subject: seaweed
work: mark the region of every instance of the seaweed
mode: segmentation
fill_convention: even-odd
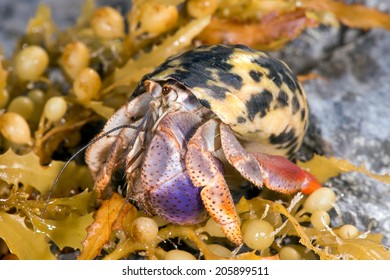
[[[281,259],[282,248],[289,247],[297,251],[302,259],[390,259],[389,250],[382,243],[380,235],[361,230],[354,237],[344,236],[341,228],[328,225],[319,229],[310,224],[311,213],[304,207],[307,197],[300,194],[296,196],[283,196],[264,190],[249,199],[243,198],[235,205],[243,223],[255,219],[267,221],[274,229],[272,235],[274,239],[270,247],[264,250],[253,250],[246,246],[237,249],[227,239],[211,230],[206,222],[191,226],[181,226],[170,224],[155,217],[151,217],[158,225],[157,237],[147,244],[132,235],[132,224],[136,219],[145,215],[116,192],[106,200],[98,201],[93,190],[93,181],[82,159],[69,163],[57,183],[56,178],[68,158],[86,144],[99,130],[97,124],[105,121],[128,99],[139,80],[170,56],[192,48],[200,44],[239,43],[263,50],[275,50],[298,38],[307,28],[316,28],[321,25],[346,26],[359,29],[382,28],[390,30],[390,15],[357,4],[351,5],[336,1],[289,0],[267,1],[220,1],[214,10],[192,12],[184,8],[188,3],[183,0],[136,1],[127,15],[127,34],[112,38],[99,35],[93,22],[99,9],[92,0],[87,0],[74,26],[60,31],[54,21],[49,7],[45,5],[38,6],[35,17],[31,19],[11,58],[0,57],[0,237],[9,252],[0,258],[37,259],[56,259],[65,251],[73,251],[78,259],[122,259],[129,258],[164,259],[168,250],[182,246],[199,259]],[[74,85],[77,76],[66,70],[62,56],[67,46],[78,41],[88,49],[87,66],[98,74],[102,86],[95,92],[91,92],[87,99],[81,99]],[[376,175],[345,160],[316,155],[311,160],[297,164],[308,170],[323,183],[345,172],[360,172],[386,184],[390,184],[390,175]],[[20,52],[27,46],[38,46],[45,51],[50,63],[35,79],[25,80],[23,74],[13,70]],[[20,103],[16,113],[22,116],[27,128],[25,141],[16,141],[2,118],[10,109],[18,97],[27,97],[30,103]],[[146,29],[147,24],[140,24],[145,5],[158,5],[164,13],[160,20],[171,20],[167,28]],[[66,103],[66,111],[58,120],[45,111],[45,106],[52,97],[61,97]],[[222,255],[211,248],[216,243],[230,253]],[[24,115],[25,107],[32,105],[31,115]],[[45,201],[55,181],[53,197]],[[309,73],[302,80],[318,78],[315,74]],[[54,244],[57,248],[56,253],[52,248]],[[89,130],[96,125],[96,131]]]

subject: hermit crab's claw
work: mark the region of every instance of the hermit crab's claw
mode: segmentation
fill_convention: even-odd
[[[242,237],[240,229],[240,221],[235,209],[232,197],[221,170],[221,166],[217,159],[211,154],[220,147],[216,147],[215,135],[217,135],[218,130],[218,122],[214,120],[210,120],[201,126],[196,132],[189,142],[187,147],[186,162],[186,169],[194,185],[198,187],[203,187],[201,193],[201,197],[204,205],[210,215],[217,223],[221,225],[224,232],[227,238],[237,245],[242,244]]]
[[[306,171],[302,169],[290,161],[283,157],[279,156],[275,156],[258,153],[254,153],[254,155],[263,168],[263,173],[265,173],[263,180],[265,185],[270,189],[274,190],[281,193],[288,193],[286,194],[294,193],[300,191],[305,194],[309,194],[313,192],[317,189],[321,187],[321,184],[317,181],[315,177]]]
[[[131,197],[135,199],[143,211],[151,215],[157,215],[168,221],[182,225],[196,224],[203,221],[207,218],[207,213],[204,208],[200,195],[201,189],[195,186],[190,179],[186,171],[185,160],[186,144],[198,126],[201,122],[200,117],[188,112],[174,112],[167,115],[161,120],[154,136],[148,147],[144,160],[142,168],[141,179],[142,188],[134,188],[131,190]]]
[[[222,148],[227,159],[240,173],[243,177],[259,187],[261,187],[263,183],[270,189],[281,193],[290,194],[300,191],[305,194],[309,194],[321,187],[321,184],[309,173],[296,165],[287,159],[281,156],[268,155],[260,153],[249,153],[243,148],[228,125],[221,123],[220,126],[221,140]],[[257,165],[256,169],[253,167]],[[259,170],[257,173],[255,169]]]
[[[113,173],[118,167],[118,162],[121,162],[124,153],[129,147],[131,139],[133,139],[136,134],[136,130],[132,128],[124,128],[116,131],[115,128],[128,125],[138,125],[139,122],[133,122],[132,118],[144,115],[147,110],[151,98],[149,94],[142,94],[120,108],[107,122],[102,132],[95,137],[92,141],[93,143],[86,151],[86,162],[95,181],[95,189],[99,197],[102,196],[111,178]],[[111,133],[107,134],[107,132],[114,131]],[[107,136],[103,137],[106,133]]]

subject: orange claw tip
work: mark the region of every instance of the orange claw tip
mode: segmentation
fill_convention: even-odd
[[[305,174],[305,178],[301,186],[301,192],[304,194],[310,194],[322,187],[321,183],[312,175],[308,172],[303,170],[303,171]]]

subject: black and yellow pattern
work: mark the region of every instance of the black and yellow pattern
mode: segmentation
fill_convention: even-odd
[[[273,58],[262,52],[254,50],[242,45],[216,45],[212,46],[202,46],[170,58],[153,72],[143,78],[134,94],[144,91],[142,87],[144,81],[149,80],[165,82],[171,80],[182,85],[190,92],[194,94],[202,105],[216,114],[220,120],[230,126],[248,151],[291,157],[300,147],[308,122],[308,108],[304,90],[294,75],[285,63]]]

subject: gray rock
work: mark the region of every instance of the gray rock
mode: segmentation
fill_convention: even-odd
[[[331,154],[337,157],[346,159],[357,165],[364,165],[368,170],[381,174],[390,173],[390,71],[390,58],[388,54],[390,50],[390,33],[382,30],[372,30],[333,50],[328,59],[320,61],[312,70],[326,78],[309,81],[305,85],[312,113],[317,119],[316,125],[320,129],[323,140],[331,146]],[[342,175],[341,180],[333,182],[333,187],[337,189],[340,194],[338,204],[343,213],[348,211],[353,218],[351,222],[355,224],[362,230],[371,229],[375,232],[386,233],[385,244],[389,244],[390,222],[390,186],[378,182],[365,176],[356,173]]]
[[[321,141],[326,144],[321,149],[325,154],[348,160],[358,166],[363,165],[370,171],[380,174],[390,174],[390,55],[390,32],[378,29],[365,32],[349,29],[318,28],[307,32],[278,55],[287,61],[296,72],[300,73],[315,72],[324,78],[309,81],[304,84],[308,97],[310,107],[316,129],[320,131]],[[345,217],[343,222],[355,224],[360,230],[370,230],[384,234],[384,244],[390,245],[390,186],[379,182],[364,175],[355,172],[348,174],[344,174],[328,183],[339,193],[338,206]],[[390,6],[387,1],[380,6],[390,10]]]

